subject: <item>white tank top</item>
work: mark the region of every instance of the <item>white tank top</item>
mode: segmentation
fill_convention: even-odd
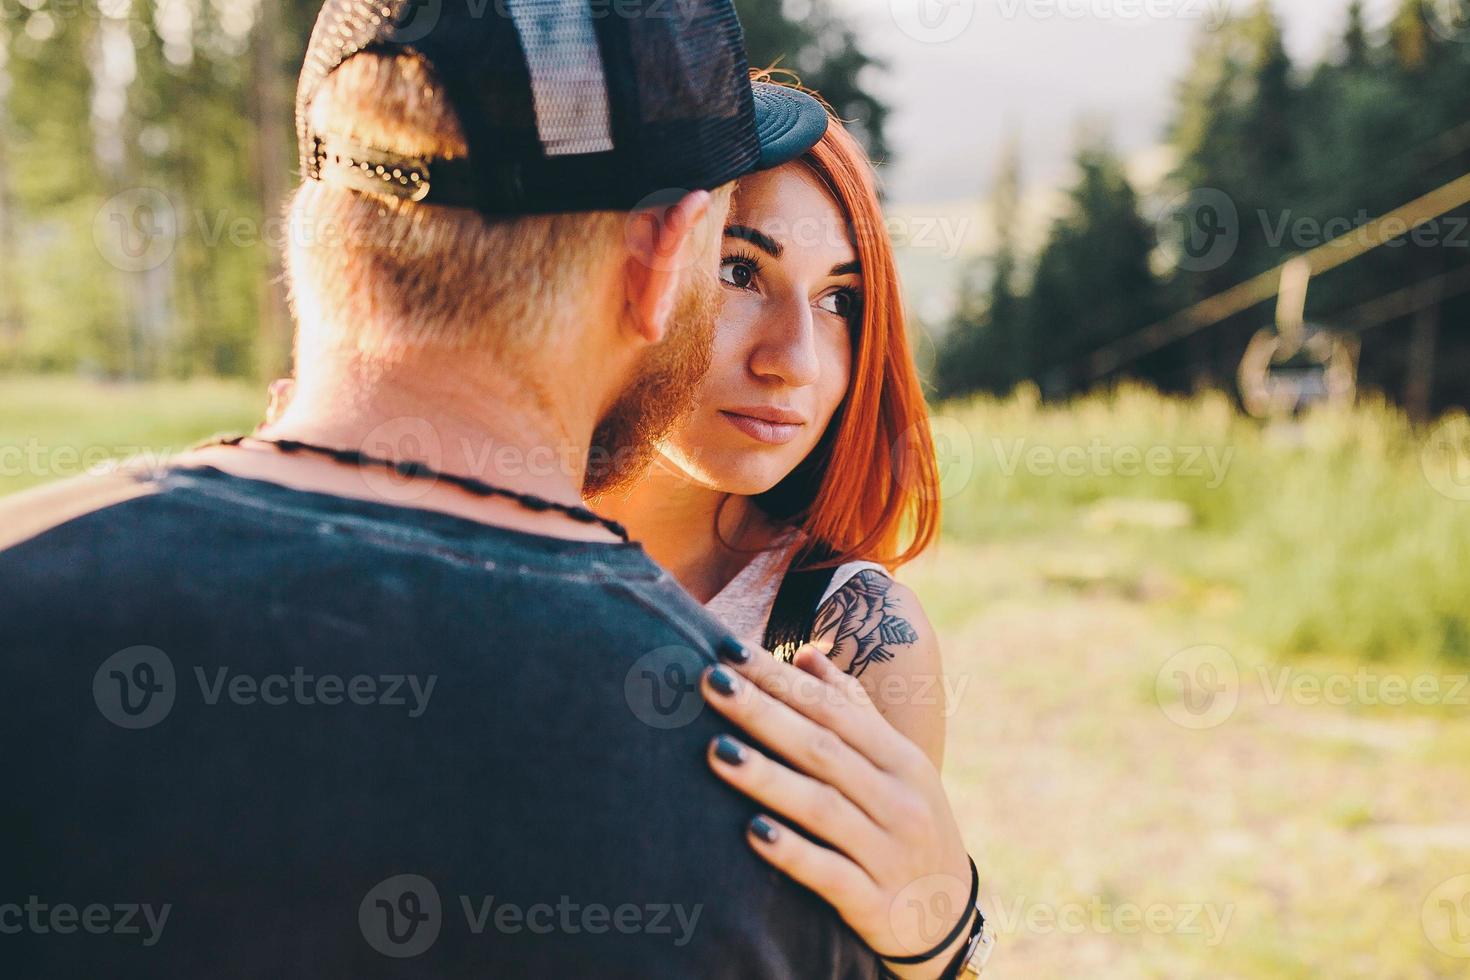
[[[800,543],[798,533],[793,531],[775,546],[759,553],[715,596],[704,605],[707,610],[726,625],[735,636],[748,643],[760,644],[763,640],[777,593]],[[854,561],[835,568],[831,581],[816,605],[818,609],[838,590],[858,574],[866,570],[873,570],[891,578],[893,574],[882,565],[867,561]]]

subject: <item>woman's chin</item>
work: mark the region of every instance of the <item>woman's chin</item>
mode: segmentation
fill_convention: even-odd
[[[769,458],[771,454],[752,451],[744,447],[733,449],[705,447],[697,450],[684,445],[664,446],[663,457],[666,464],[692,481],[720,492],[742,496],[755,496],[773,489],[792,469],[781,460]]]
[[[765,493],[777,485],[785,474],[772,467],[737,466],[711,473],[709,483],[722,492],[742,496],[754,496]]]

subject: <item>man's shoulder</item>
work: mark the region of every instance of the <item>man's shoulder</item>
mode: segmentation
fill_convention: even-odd
[[[160,492],[160,484],[145,473],[123,466],[108,471],[80,476],[0,497],[0,553],[88,515],[113,508]]]
[[[125,464],[109,471],[73,478],[0,498],[0,561],[10,582],[35,599],[40,593],[73,593],[94,583],[109,595],[128,590],[182,590],[198,597],[217,590],[225,599],[245,598],[260,590],[276,596],[286,580],[297,583],[290,603],[326,603],[341,592],[382,600],[385,613],[455,609],[457,617],[491,616],[531,628],[594,629],[611,641],[664,636],[705,649],[719,638],[718,625],[638,548],[547,537],[471,522],[451,515],[307,492],[209,470],[158,469]],[[214,586],[201,586],[202,573]],[[354,572],[343,578],[344,563]]]

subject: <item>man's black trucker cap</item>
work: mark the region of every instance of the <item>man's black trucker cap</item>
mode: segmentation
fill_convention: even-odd
[[[817,99],[791,88],[750,82],[740,23],[728,0],[329,0],[317,19],[299,82],[296,111],[303,175],[371,192],[502,215],[633,209],[660,191],[712,189],[743,175],[791,161],[813,147],[826,130],[828,115]],[[450,160],[407,157],[349,142],[309,126],[310,102],[327,75],[360,51],[419,53],[429,62],[460,120],[469,156]]]

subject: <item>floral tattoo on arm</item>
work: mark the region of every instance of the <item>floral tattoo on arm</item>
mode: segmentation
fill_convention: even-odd
[[[859,678],[870,665],[894,660],[897,647],[915,644],[919,638],[913,626],[898,613],[898,603],[888,595],[894,580],[876,571],[868,570],[860,573],[835,593],[820,609],[815,623],[814,638],[816,642],[832,642],[827,657],[843,665],[848,674]]]

